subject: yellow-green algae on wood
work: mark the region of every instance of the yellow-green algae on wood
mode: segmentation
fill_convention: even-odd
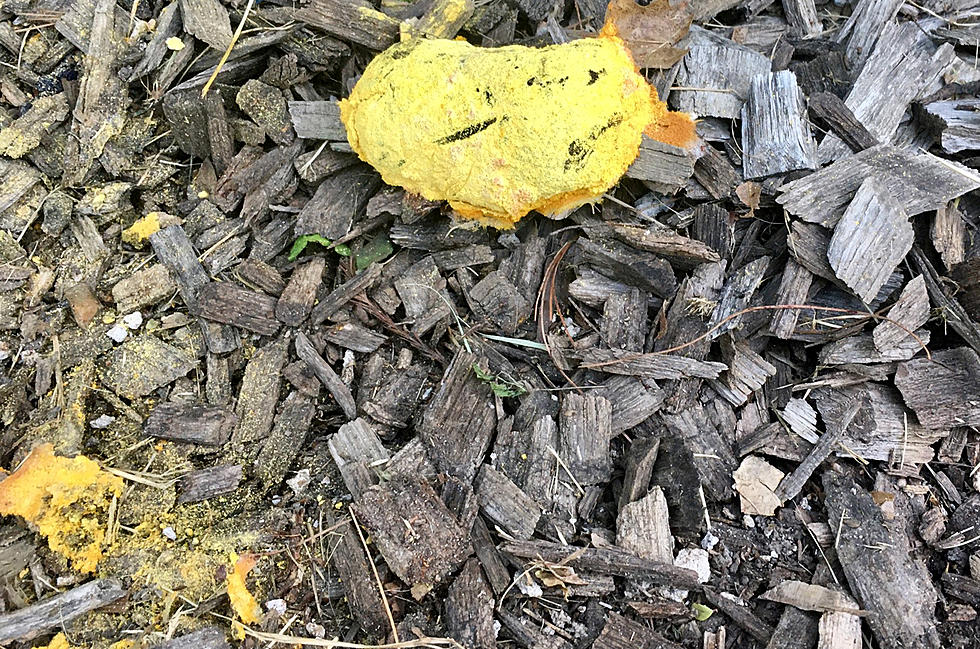
[[[340,108],[351,146],[361,158],[376,168],[386,182],[434,200],[446,200],[462,216],[500,227],[510,227],[531,210],[553,215],[597,199],[617,182],[637,155],[644,130],[656,137],[674,117],[638,72],[625,45],[608,29],[601,36],[543,48],[522,47],[478,48],[460,40],[416,39],[394,45],[375,58]],[[693,137],[693,127],[684,129],[682,139]]]

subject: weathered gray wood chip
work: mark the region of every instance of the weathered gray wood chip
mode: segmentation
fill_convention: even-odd
[[[914,239],[914,232],[907,214],[901,205],[876,178],[870,177],[863,182],[834,230],[828,249],[828,259],[836,275],[859,297],[866,302],[872,301],[892,272],[910,250]]]

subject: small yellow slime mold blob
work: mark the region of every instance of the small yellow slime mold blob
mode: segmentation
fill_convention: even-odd
[[[446,200],[462,216],[507,229],[533,209],[550,216],[595,200],[615,184],[637,156],[643,134],[682,147],[694,142],[694,127],[688,115],[670,112],[635,67],[630,53],[610,23],[598,37],[541,48],[518,46],[479,48],[459,40],[415,39],[394,45],[373,59],[340,109],[352,149],[379,171],[387,184],[401,186],[430,200]]]
[[[113,496],[121,496],[123,488],[123,480],[102,470],[97,463],[83,456],[68,458],[55,456],[52,444],[45,444],[35,448],[16,471],[0,483],[0,514],[20,516],[37,527],[40,533],[48,539],[49,547],[71,560],[75,569],[83,573],[93,573],[103,555],[102,546],[105,539],[108,512]]]
[[[261,622],[261,608],[247,587],[245,579],[249,573],[255,566],[257,562],[256,556],[247,553],[239,558],[233,556],[234,568],[227,576],[226,581],[227,591],[232,608],[243,624],[256,624]]]

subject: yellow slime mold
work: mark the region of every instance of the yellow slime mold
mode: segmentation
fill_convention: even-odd
[[[635,67],[629,52],[610,24],[599,37],[542,48],[522,47],[478,48],[460,40],[416,39],[394,45],[373,59],[347,99],[339,103],[351,148],[379,171],[385,181],[431,200],[447,200],[460,215],[494,226],[509,228],[532,209],[548,215],[563,212],[598,198],[617,182],[638,154],[642,133],[682,147],[694,141],[694,126],[687,115],[669,112]]]
[[[35,448],[16,471],[0,483],[0,514],[20,516],[37,527],[40,533],[48,539],[49,547],[70,559],[77,570],[84,573],[93,573],[102,556],[102,546],[105,539],[109,507],[113,496],[120,496],[123,489],[123,480],[102,470],[97,463],[83,456],[68,458],[55,456],[52,444],[46,444]]]

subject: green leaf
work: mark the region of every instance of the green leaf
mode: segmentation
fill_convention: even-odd
[[[523,386],[516,382],[507,380],[503,382],[497,380],[497,377],[479,367],[476,363],[471,366],[477,378],[489,385],[494,394],[502,398],[516,397],[525,394],[526,390]]]
[[[394,251],[393,247],[386,233],[381,232],[369,242],[362,247],[354,255],[356,270],[359,271],[367,267],[372,263],[379,262],[391,255]]]
[[[299,257],[308,244],[315,243],[327,247],[333,243],[330,240],[318,234],[307,234],[297,238],[289,252],[288,260],[293,261]],[[350,250],[348,246],[342,244],[335,246],[334,251],[341,256],[350,256]]]
[[[699,603],[694,603],[692,606],[692,610],[694,614],[694,618],[701,623],[711,617],[714,612],[711,608]]]

